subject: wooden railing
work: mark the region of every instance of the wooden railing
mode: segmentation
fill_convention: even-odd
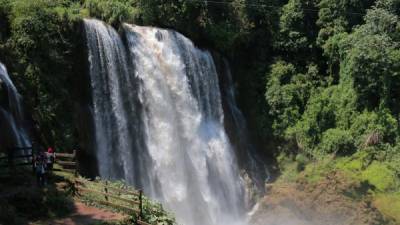
[[[6,156],[0,157],[0,168],[8,167],[11,171],[15,171],[14,168],[18,166],[27,166],[31,165],[33,170],[34,168],[34,152],[32,147],[15,147],[13,148],[9,148],[8,147]],[[29,151],[26,154],[25,151]]]
[[[76,150],[73,150],[73,153],[55,153],[55,163],[61,166],[62,170],[61,168],[62,171],[74,173],[76,175],[77,175],[78,169],[78,164],[76,158]]]
[[[34,158],[37,154],[32,147],[14,147],[12,148],[8,148],[5,156],[0,156],[0,168],[31,165],[34,167]],[[76,172],[78,163],[76,161],[76,150],[74,150],[73,153],[55,153],[55,162],[63,167],[67,171],[71,171]],[[24,151],[28,151],[30,153],[25,153]],[[28,160],[18,160],[20,159],[26,159]],[[21,161],[26,161],[22,163]]]
[[[100,190],[87,187],[87,184],[83,181],[79,179],[75,179],[73,186],[75,196],[84,196],[84,194],[88,194],[93,193],[105,199],[99,199],[93,198],[90,200],[98,203],[102,205],[109,206],[116,208],[129,214],[134,213],[137,219],[137,224],[144,225],[150,225],[149,223],[142,221],[143,217],[143,193],[141,190],[137,191],[127,190],[129,189],[117,188],[109,185],[108,182],[102,183],[95,183],[100,186]],[[127,195],[133,197],[133,200],[126,197]],[[126,203],[124,204],[118,204],[117,202]]]

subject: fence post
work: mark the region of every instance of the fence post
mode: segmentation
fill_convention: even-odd
[[[76,163],[75,166],[74,176],[77,177],[78,175],[78,161],[76,155],[76,150],[73,150],[73,161]]]
[[[104,190],[106,194],[108,194],[108,190],[107,187],[108,183],[106,180],[105,183]],[[108,203],[109,199],[108,201],[108,197],[109,196],[105,195],[105,199]]]
[[[142,198],[143,194],[142,190],[139,190],[139,220],[141,220],[143,216],[143,200]]]
[[[76,179],[74,179],[73,183],[72,187],[73,186],[72,190],[73,194],[73,196],[76,196],[78,193],[78,183]]]

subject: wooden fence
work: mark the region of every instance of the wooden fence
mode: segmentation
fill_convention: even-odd
[[[96,190],[92,188],[87,187],[86,183],[78,179],[75,179],[74,184],[74,191],[75,195],[80,196],[86,193],[90,193],[95,194],[104,199],[99,199],[93,198],[91,200],[103,205],[112,207],[117,208],[129,214],[132,213],[136,215],[137,220],[137,224],[142,225],[151,225],[143,221],[143,193],[141,190],[137,191],[133,191],[121,188],[117,188],[109,185],[107,181],[104,184],[100,183],[95,183],[101,185],[100,190]],[[126,197],[126,195],[135,197],[134,199],[130,199]],[[125,203],[125,205],[119,204],[115,202],[120,202]]]
[[[55,153],[55,163],[61,166],[62,169],[60,170],[67,172],[74,173],[76,176],[78,172],[78,163],[76,159],[76,150],[73,150],[73,153]]]
[[[32,147],[15,147],[13,148],[8,148],[7,151],[7,156],[0,157],[0,168],[4,168],[8,167],[11,171],[15,171],[15,167],[22,166],[32,166],[33,171],[34,169],[34,151]]]
[[[35,167],[35,163],[34,161],[35,157],[38,153],[31,147],[15,147],[11,148],[8,148],[5,156],[0,156],[0,168],[9,168],[10,172],[15,171],[15,167],[26,166],[31,166],[33,171]],[[77,175],[78,165],[76,158],[76,150],[74,150],[73,153],[55,153],[55,163],[60,165],[62,169],[60,170],[67,172],[71,172]]]

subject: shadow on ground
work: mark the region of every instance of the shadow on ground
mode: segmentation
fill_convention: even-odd
[[[30,169],[17,171],[13,174],[5,173],[0,174],[0,224],[5,225],[10,225],[15,224],[22,225],[29,224],[29,221],[45,218],[54,217],[61,217],[73,212],[75,206],[71,195],[66,191],[57,189],[55,183],[64,179],[63,178],[55,175],[51,176],[48,181],[46,186],[40,187],[36,182],[36,178]]]
[[[86,206],[85,204],[75,201],[72,196],[72,187],[71,182],[62,175],[60,175],[56,172],[51,174],[48,178],[47,185],[41,187],[36,182],[36,178],[30,169],[19,171],[12,175],[8,173],[0,173],[0,225],[76,225],[99,224],[108,224],[104,221],[116,221],[124,219],[123,215],[92,207]]]

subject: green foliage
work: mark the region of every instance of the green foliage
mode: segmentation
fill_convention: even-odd
[[[316,34],[317,33],[316,22],[317,18],[315,14],[306,13],[308,12],[303,9],[311,10],[316,9],[316,1],[314,0],[300,1],[302,0],[290,0],[287,4],[283,6],[282,10],[282,14],[280,20],[280,35],[278,43],[278,47],[286,51],[293,52],[305,51],[312,48],[315,42]]]
[[[288,64],[284,62],[278,62],[272,66],[267,87],[266,97],[270,107],[270,113],[276,118],[273,124],[273,128],[277,135],[282,134],[287,127],[292,126],[301,114],[299,106],[297,103],[301,103],[301,98],[298,94],[303,94],[303,89],[296,90],[297,87],[289,83],[296,74],[295,68],[292,64]],[[302,105],[304,106],[304,102]]]
[[[295,160],[297,163],[297,170],[300,171],[304,170],[306,166],[310,161],[307,156],[306,156],[302,154],[298,154],[298,156],[297,154]]]
[[[321,28],[318,35],[318,43],[322,45],[332,36],[336,34],[341,32],[350,31],[353,26],[362,22],[363,13],[373,4],[374,0],[321,0],[319,3],[319,15],[317,23]]]
[[[335,121],[336,119],[334,107],[330,103],[330,99],[333,92],[331,91],[334,89],[326,89],[321,92],[315,92],[308,102],[306,109],[300,120],[294,126],[289,128],[287,132],[287,138],[295,140],[299,147],[301,149],[305,151],[309,154],[313,154],[314,149],[316,148],[318,144],[321,140],[323,132],[331,128],[335,128]]]
[[[379,9],[380,8],[384,9],[396,15],[399,15],[400,13],[400,1],[398,0],[379,0],[377,2],[376,0],[376,5]]]
[[[399,97],[396,91],[399,87],[399,79],[398,72],[400,67],[399,60],[400,54],[398,48],[399,43],[398,30],[400,29],[398,17],[382,9],[376,8],[369,11],[365,18],[366,23],[358,28],[341,43],[341,53],[342,57],[341,76],[344,82],[352,82],[358,98],[357,103],[360,107],[376,108],[381,105],[388,107],[395,111],[398,111],[395,106],[399,101]]]
[[[398,134],[398,127],[396,119],[387,111],[370,112],[366,111],[357,116],[354,120],[350,129],[351,135],[355,137],[355,141],[356,145],[361,147],[365,142],[367,140],[368,136],[376,132],[382,140],[384,142],[393,144]]]
[[[151,224],[173,225],[177,224],[173,215],[164,210],[161,204],[150,200],[147,198],[144,199],[143,210],[144,210],[143,215],[143,220],[146,221]]]
[[[8,14],[10,30],[10,37],[7,41],[6,48],[13,60],[7,65],[17,85],[25,100],[35,122],[41,136],[41,142],[47,145],[54,145],[58,147],[72,147],[73,143],[72,136],[73,129],[71,109],[73,105],[70,97],[72,88],[71,83],[75,55],[73,51],[76,43],[74,33],[76,23],[80,21],[80,7],[78,3],[67,0],[59,0],[55,1],[45,0],[26,1],[22,0],[10,1],[10,10]]]
[[[10,4],[9,0],[0,0],[0,52],[1,52],[2,49],[2,43],[6,38],[8,31],[7,15],[11,7]],[[1,53],[0,54],[0,58],[1,57]]]
[[[304,170],[297,179],[305,181],[312,184],[320,181],[325,178],[326,178],[326,176],[334,171],[335,166],[335,162],[332,158],[331,156],[322,156],[319,159],[311,163],[307,164],[307,165]]]
[[[272,65],[271,71],[268,77],[267,90],[265,95],[270,108],[270,113],[275,119],[272,128],[274,129],[275,135],[282,136],[284,135],[286,129],[294,125],[300,118],[304,111],[309,98],[318,84],[320,82],[317,80],[318,72],[318,68],[314,65],[310,65],[306,74],[297,73],[294,65],[281,61],[279,61]]]
[[[280,181],[285,182],[292,182],[296,180],[299,174],[299,167],[300,167],[292,155],[284,153],[281,153],[277,158],[278,163],[280,171],[280,178],[279,176]],[[303,161],[301,166],[303,166]]]
[[[368,181],[368,183],[374,186],[377,190],[382,192],[386,191],[393,190],[398,184],[396,177],[393,171],[389,169],[387,165],[386,164],[374,161],[366,170],[361,173],[361,176],[363,180]]]
[[[337,159],[335,165],[335,169],[340,171],[344,171],[351,175],[358,177],[358,173],[362,171],[371,164],[371,158],[368,152],[364,151],[360,151],[351,156],[343,157]]]
[[[354,152],[355,148],[352,136],[351,137],[350,132],[336,128],[332,128],[324,132],[322,138],[321,142],[318,147],[322,152],[330,154],[334,153],[335,154],[348,154]]]
[[[135,19],[137,15],[137,11],[135,7],[133,7],[136,2],[135,0],[85,0],[84,7],[88,9],[89,15],[92,17],[96,17],[114,25],[118,25],[122,22],[128,22],[132,23]]]
[[[363,24],[359,13],[351,13],[351,10],[365,11],[373,3],[364,1],[330,1],[320,0],[319,18],[317,23],[320,27],[318,40],[306,38],[303,25],[301,19],[305,15],[301,10],[301,2],[291,1],[285,6],[281,17],[280,36],[288,44],[297,39],[296,45],[288,46],[298,55],[301,51],[298,47],[307,40],[320,45],[327,60],[327,77],[322,77],[318,70],[313,77],[307,76],[306,82],[296,83],[294,78],[302,76],[298,71],[305,71],[307,65],[298,60],[285,57],[286,61],[279,61],[272,66],[267,78],[267,88],[265,97],[268,103],[270,116],[273,122],[271,127],[276,138],[285,140],[280,149],[292,148],[291,151],[317,160],[316,166],[305,166],[304,172],[308,180],[318,180],[327,172],[335,169],[346,171],[350,174],[356,172],[361,182],[367,182],[382,192],[396,189],[399,179],[400,152],[397,146],[399,138],[399,83],[399,18],[392,12],[398,9],[396,1],[378,1],[375,6],[366,11]],[[282,175],[294,179],[299,171],[293,166],[287,166]],[[327,163],[322,163],[331,155],[335,157],[346,156]],[[378,176],[380,169],[383,176]]]

